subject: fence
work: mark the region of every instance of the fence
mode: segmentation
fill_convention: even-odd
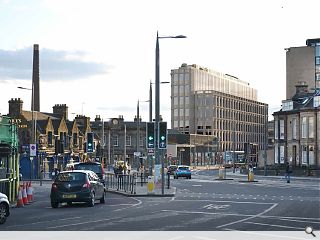
[[[9,186],[10,180],[8,179],[0,179],[0,192],[3,193],[9,197],[10,193],[9,195],[10,191]]]
[[[111,189],[119,191],[129,192],[132,194],[136,194],[136,190],[137,178],[136,174],[120,174],[106,173],[106,187],[107,189]]]

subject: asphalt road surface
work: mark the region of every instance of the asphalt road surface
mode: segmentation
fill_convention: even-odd
[[[245,182],[245,177],[231,174],[227,175],[234,180],[216,180],[218,172],[210,171],[197,171],[192,174],[192,179],[171,179],[171,185],[177,188],[175,197],[129,197],[113,193],[107,193],[106,204],[97,203],[92,209],[84,204],[63,205],[56,209],[51,208],[49,195],[51,186],[50,182],[46,182],[40,187],[38,183],[34,184],[35,192],[35,202],[22,208],[11,208],[11,215],[5,224],[0,226],[0,231],[132,231],[267,231],[305,231],[306,226],[311,226],[316,230],[320,230],[320,200],[319,179],[305,178],[293,178],[290,184],[280,177],[256,177],[258,182]]]

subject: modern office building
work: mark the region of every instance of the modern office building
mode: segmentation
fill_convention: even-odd
[[[300,82],[304,82],[311,88],[320,88],[320,38],[315,39],[306,39],[306,46],[286,48],[286,99],[291,99],[295,95],[296,91],[295,86]]]
[[[171,124],[172,128],[191,135],[213,135],[218,141],[218,147],[217,152],[232,151],[244,151],[245,143],[253,143],[258,144],[259,150],[265,149],[267,140],[266,135],[267,129],[268,105],[257,101],[257,90],[251,87],[249,83],[241,80],[236,77],[211,70],[194,64],[188,65],[184,63],[177,69],[171,70]]]

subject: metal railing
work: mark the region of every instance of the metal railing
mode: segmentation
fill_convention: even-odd
[[[106,173],[106,180],[105,178],[106,187],[107,191],[109,189],[120,191],[128,192],[132,194],[136,194],[137,175],[135,174],[122,174]]]
[[[0,192],[3,193],[9,197],[10,190],[9,187],[10,179],[0,179]]]

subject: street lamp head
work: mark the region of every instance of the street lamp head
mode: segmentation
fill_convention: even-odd
[[[173,38],[188,38],[186,36],[182,35],[178,35]]]

